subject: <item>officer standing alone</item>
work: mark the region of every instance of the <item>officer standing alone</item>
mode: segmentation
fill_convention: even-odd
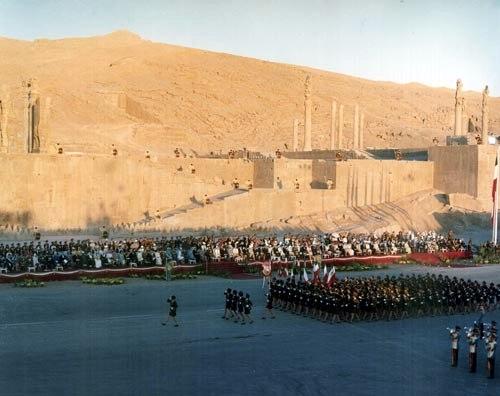
[[[176,298],[173,294],[171,297],[167,299],[167,303],[169,303],[169,311],[166,322],[163,322],[162,325],[166,325],[167,322],[171,319],[173,320],[175,328],[176,327],[180,326],[179,325],[176,319],[176,316],[178,305]]]

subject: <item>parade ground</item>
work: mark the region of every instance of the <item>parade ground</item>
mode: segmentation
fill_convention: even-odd
[[[125,284],[117,286],[86,285],[78,281],[52,282],[42,288],[30,289],[15,288],[10,284],[0,285],[0,393],[4,395],[332,395],[500,395],[500,373],[492,380],[486,379],[486,361],[483,341],[479,342],[478,371],[474,374],[468,373],[465,337],[462,331],[458,368],[450,368],[450,343],[447,328],[455,325],[470,326],[479,314],[388,321],[328,324],[276,310],[276,319],[261,320],[265,300],[261,279],[237,280],[200,276],[196,280],[158,281],[127,279]],[[409,267],[359,273],[339,273],[340,277],[386,274],[434,272],[500,284],[500,266],[452,269],[445,268]],[[221,319],[223,313],[224,291],[227,286],[250,293],[254,303],[253,324],[242,325]],[[167,310],[167,296],[177,295],[179,327],[162,326]],[[485,322],[500,321],[500,311],[486,313]]]

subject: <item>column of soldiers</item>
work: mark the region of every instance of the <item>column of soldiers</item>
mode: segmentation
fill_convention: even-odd
[[[465,328],[466,334],[468,353],[468,358],[469,372],[475,373],[477,368],[477,363],[478,341],[483,340],[486,353],[487,363],[487,377],[490,379],[494,378],[496,342],[497,336],[497,329],[496,322],[492,321],[487,331],[484,330],[484,324],[481,322],[475,322],[473,326],[469,328]],[[449,331],[451,343],[451,367],[458,367],[460,332],[461,328],[456,326],[452,329],[448,329]]]
[[[222,319],[229,320],[234,320],[234,323],[241,323],[242,326],[248,322],[249,324],[253,323],[251,316],[251,312],[253,304],[248,293],[244,294],[242,291],[232,290],[228,288],[224,291],[225,301],[225,307],[224,314]]]
[[[282,280],[273,279],[269,285],[273,303],[277,308],[294,314],[307,316],[331,323],[343,321],[351,322],[361,320],[391,320],[425,316],[448,315],[477,311],[483,306],[494,310],[500,302],[500,285],[489,284],[432,274],[414,275],[354,278],[345,278],[328,286],[321,282],[317,283],[297,281],[293,277]]]

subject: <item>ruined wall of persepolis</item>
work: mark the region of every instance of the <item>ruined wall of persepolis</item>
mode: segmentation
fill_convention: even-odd
[[[102,156],[79,156],[31,154],[29,155],[0,155],[0,182],[5,188],[0,189],[0,225],[12,224],[27,227],[37,226],[44,229],[83,228],[103,224],[117,224],[137,221],[144,217],[145,212],[154,215],[157,209],[161,211],[189,203],[191,199],[202,201],[204,194],[210,195],[231,189],[231,180],[236,176],[242,181],[253,178],[253,164],[242,160],[231,160],[230,167],[227,160],[172,159],[155,162],[142,158]],[[193,176],[188,169],[191,162],[195,166],[196,172]]]

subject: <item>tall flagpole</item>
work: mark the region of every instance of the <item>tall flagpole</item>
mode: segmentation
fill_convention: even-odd
[[[500,180],[498,180],[499,175],[497,174],[495,169],[495,178],[497,178],[496,184],[495,199],[494,205],[493,230],[493,239],[492,241],[496,246],[497,242],[498,218],[498,206],[499,192],[498,192],[500,185]],[[500,146],[497,146],[496,161],[499,158]]]

